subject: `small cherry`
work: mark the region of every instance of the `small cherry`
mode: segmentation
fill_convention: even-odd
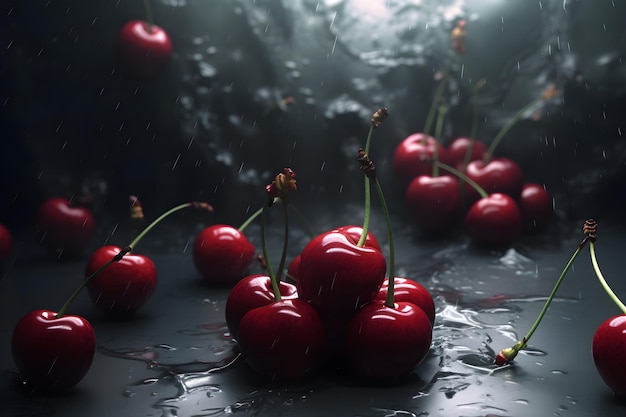
[[[406,186],[416,177],[420,175],[430,175],[433,169],[433,158],[437,155],[440,160],[446,160],[446,149],[434,137],[421,133],[414,133],[405,138],[395,149],[392,159],[392,165],[395,178],[402,184]]]
[[[90,210],[84,207],[75,207],[71,205],[70,201],[64,198],[50,198],[41,205],[38,212],[36,221],[39,234],[41,238],[41,244],[51,252],[56,254],[60,257],[71,257],[79,255],[91,240],[95,232],[95,220]]]
[[[446,151],[448,164],[464,172],[462,168],[467,156],[468,162],[476,160],[482,160],[486,154],[487,148],[483,142],[473,140],[467,137],[458,137],[449,144]]]
[[[129,317],[142,307],[150,298],[156,289],[158,280],[156,267],[153,261],[145,255],[130,253],[94,278],[89,280],[87,287],[88,293],[94,305],[104,312],[111,316],[121,318]],[[167,217],[176,212],[189,207],[206,211],[212,212],[213,208],[207,203],[192,202],[179,205],[165,212],[144,229],[127,247],[134,248],[148,232]],[[86,276],[93,274],[95,270],[107,260],[113,258],[123,250],[120,246],[106,245],[93,252],[87,263],[85,271]],[[131,212],[137,209],[137,200],[133,201]]]
[[[290,192],[296,189],[295,174],[292,169],[285,169],[283,174],[279,174],[272,183],[266,187],[267,200],[263,207],[261,228],[263,251],[263,255],[267,263],[267,270],[275,300],[246,312],[240,320],[237,332],[237,341],[243,357],[251,368],[271,380],[292,380],[301,378],[313,370],[318,363],[325,345],[324,328],[318,314],[312,306],[299,299],[283,299],[280,289],[280,275],[274,274],[268,255],[268,250],[265,237],[266,207],[270,206],[277,196],[283,203],[285,222],[285,240],[278,274],[283,270],[286,256],[288,234],[288,197]]]
[[[163,70],[170,61],[173,49],[171,40],[167,32],[160,27],[154,24],[153,21],[149,0],[144,0],[144,5],[147,17],[147,21],[139,20],[133,20],[126,23],[118,33],[116,45],[119,58],[121,62],[130,73],[134,76],[143,79],[148,79],[153,77]]]
[[[467,165],[465,172],[466,175],[473,180],[489,193],[500,193],[507,194],[515,200],[519,199],[524,183],[523,172],[517,163],[511,159],[507,158],[494,158],[485,163],[485,159],[470,161]],[[478,196],[472,186],[466,186],[466,192],[469,203],[475,201]]]
[[[46,309],[40,309],[29,312],[19,320],[14,329],[11,342],[13,359],[18,369],[25,379],[27,384],[36,389],[48,392],[61,392],[70,389],[82,380],[90,368],[95,353],[96,339],[93,328],[89,322],[81,316],[65,314],[69,306],[82,290],[88,281],[114,262],[119,261],[131,248],[125,248],[98,268],[69,298],[57,313]]]
[[[10,231],[5,225],[0,223],[0,267],[12,256],[13,252],[13,237]]]
[[[389,276],[394,278],[388,279],[387,296],[385,301],[374,300],[357,311],[348,326],[345,338],[345,347],[346,357],[355,373],[360,377],[373,378],[379,381],[395,380],[409,374],[425,357],[429,351],[432,340],[432,325],[428,313],[413,303],[395,300],[394,249],[390,216],[381,187],[376,177],[374,166],[362,149],[358,160],[368,180],[376,187],[386,220],[389,244]]]
[[[456,229],[461,220],[462,207],[459,182],[456,177],[447,175],[438,176],[420,175],[411,181],[405,192],[405,202],[410,218],[424,234],[429,236],[448,233]]]
[[[524,231],[529,232],[535,232],[544,230],[550,223],[554,214],[554,202],[552,197],[543,185],[532,183],[526,183],[523,187],[518,203],[522,217]]]

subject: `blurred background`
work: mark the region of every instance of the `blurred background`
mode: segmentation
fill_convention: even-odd
[[[167,31],[173,43],[173,57],[165,69],[150,79],[137,79],[119,66],[114,43],[121,27],[130,20],[147,18],[142,0],[4,0],[0,6],[0,166],[2,178],[0,220],[18,235],[29,231],[38,205],[47,197],[61,196],[89,202],[98,216],[126,214],[128,194],[138,195],[149,213],[158,213],[181,202],[204,199],[215,206],[217,220],[239,223],[264,200],[264,186],[286,166],[298,172],[297,205],[332,210],[362,199],[362,180],[355,160],[356,150],[364,144],[372,112],[385,105],[392,115],[374,134],[371,155],[393,204],[401,210],[401,193],[391,173],[391,157],[396,146],[408,135],[422,130],[443,70],[450,70],[442,101],[448,109],[440,139],[445,145],[459,135],[468,136],[472,127],[473,92],[480,79],[486,82],[478,95],[477,139],[489,144],[500,128],[521,108],[541,95],[547,86],[556,86],[559,96],[528,111],[505,138],[496,153],[518,161],[527,180],[544,184],[554,195],[557,208],[565,217],[599,217],[622,213],[626,205],[626,145],[623,138],[626,100],[626,42],[626,2],[605,0],[522,1],[482,0],[151,0],[154,23]],[[453,48],[450,34],[460,20],[466,20],[463,55]]]

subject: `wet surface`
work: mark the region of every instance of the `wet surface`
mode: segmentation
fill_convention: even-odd
[[[427,286],[436,298],[437,314],[431,351],[409,379],[388,387],[365,384],[333,370],[326,370],[290,386],[261,381],[242,361],[222,317],[228,288],[213,288],[202,282],[193,266],[187,245],[173,245],[168,252],[145,248],[159,270],[159,286],[153,298],[135,317],[126,321],[111,321],[92,307],[86,293],[75,302],[71,312],[85,316],[94,325],[99,347],[88,375],[72,392],[61,396],[49,396],[32,392],[21,383],[10,354],[10,331],[21,315],[37,307],[57,308],[81,280],[82,261],[60,263],[37,255],[18,260],[5,271],[1,284],[0,401],[6,416],[84,416],[86,411],[91,416],[216,416],[225,415],[258,416],[294,415],[381,416],[415,416],[438,415],[479,416],[561,415],[565,416],[622,415],[623,405],[615,400],[596,372],[591,356],[591,336],[601,321],[618,312],[597,282],[586,250],[579,256],[537,332],[513,364],[502,367],[493,366],[494,354],[518,340],[528,331],[563,267],[580,240],[577,225],[560,225],[569,232],[560,234],[559,244],[549,243],[555,232],[534,238],[526,237],[509,251],[483,252],[471,247],[462,236],[445,242],[423,242],[407,231],[396,233],[397,272]],[[626,243],[622,229],[605,226],[597,245],[600,266],[616,293],[626,293],[626,285],[620,279],[620,250]],[[269,231],[270,247],[278,246],[279,231]],[[298,241],[300,231],[294,230],[294,241]]]

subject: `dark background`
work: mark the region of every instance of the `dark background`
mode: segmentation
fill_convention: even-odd
[[[421,130],[436,87],[435,75],[452,59],[450,80],[444,100],[450,108],[441,140],[446,144],[458,135],[468,135],[471,127],[471,90],[479,78],[488,81],[480,96],[479,139],[487,143],[513,114],[552,83],[562,92],[559,98],[536,109],[536,121],[526,116],[505,139],[496,153],[514,158],[522,166],[527,180],[545,184],[554,195],[561,214],[576,217],[608,216],[622,211],[626,203],[624,126],[626,26],[623,21],[626,4],[609,1],[524,2],[462,1],[396,2],[316,1],[153,0],[154,22],[169,32],[175,52],[168,68],[152,80],[133,80],[116,62],[114,44],[117,31],[129,20],[146,18],[142,1],[4,0],[0,6],[0,122],[2,186],[0,219],[18,235],[29,232],[38,203],[49,196],[90,197],[97,216],[125,214],[127,194],[138,195],[149,213],[157,213],[186,200],[207,200],[215,206],[217,219],[237,223],[262,202],[264,185],[287,165],[298,173],[297,205],[331,210],[361,198],[362,184],[354,159],[356,149],[364,143],[371,113],[381,106],[389,107],[392,117],[375,133],[371,155],[397,212],[402,210],[401,193],[391,177],[390,158],[396,145],[407,135]],[[450,31],[461,17],[468,20],[467,54],[456,58],[450,46]],[[295,105],[266,113],[280,98],[294,96]]]

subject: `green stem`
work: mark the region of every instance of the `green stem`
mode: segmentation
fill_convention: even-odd
[[[289,227],[288,204],[285,201],[283,205],[284,211],[284,232],[283,245],[281,257],[277,272],[276,281],[280,283],[282,273],[285,266],[287,253],[288,249]]]
[[[67,310],[71,304],[91,280],[112,263],[120,261],[125,255],[131,251],[131,246],[124,248],[117,254],[86,278],[83,282],[73,293],[63,305],[59,310],[55,317],[58,318],[64,316]]]
[[[534,100],[528,104],[516,113],[513,118],[511,118],[499,132],[491,143],[485,155],[484,160],[485,164],[489,163],[497,146],[498,146],[502,139],[509,131],[521,118],[527,111],[533,107],[538,103],[544,99],[541,97]]]
[[[138,235],[135,238],[128,246],[134,248],[143,237],[153,228],[161,221],[166,217],[170,215],[175,212],[191,206],[193,206],[197,203],[189,202],[177,206],[167,211],[160,216],[151,223]]]
[[[263,255],[265,259],[267,267],[267,271],[270,278],[272,288],[274,295],[275,301],[281,301],[282,297],[280,291],[279,286],[270,261],[266,238],[266,213],[267,203],[265,203],[262,208],[261,235],[262,247]]]
[[[385,305],[390,308],[394,308],[395,269],[395,252],[393,240],[390,214],[388,208],[382,189],[378,180],[374,179],[373,181],[379,197],[386,223],[387,231],[388,235],[389,253],[388,283],[388,290]]]
[[[445,118],[445,114],[447,113],[447,106],[441,105],[438,109],[438,116],[436,126],[435,134],[435,138],[441,142],[441,136],[443,128],[443,122]],[[433,163],[432,172],[432,177],[436,177],[439,176],[439,166]],[[434,161],[439,161],[439,146],[434,146],[433,157]]]
[[[429,110],[423,131],[424,139],[425,140],[429,133],[432,123],[434,119],[435,111],[438,107],[442,97],[445,85],[446,85],[449,71],[452,62],[451,59],[444,70],[442,78],[439,83]]]
[[[254,212],[238,229],[241,232],[243,232],[245,228],[246,228],[262,213],[263,209],[263,207]]]
[[[485,198],[488,197],[488,193],[477,183],[462,172],[446,164],[439,161],[435,161],[434,163],[449,172],[453,174],[463,181],[467,182],[471,186],[477,191],[481,198]]]
[[[560,275],[543,307],[534,323],[524,339],[525,342],[528,342],[540,323],[548,309],[556,293],[564,278],[571,266],[583,247],[586,240],[581,243],[573,254]]]
[[[365,175],[364,186],[364,218],[362,230],[362,233],[358,242],[357,241],[357,246],[362,247],[364,246],[368,233],[369,229],[369,225],[371,217],[371,185],[368,177]],[[371,143],[371,139],[374,128],[373,124],[370,124],[370,126],[366,140],[365,146],[364,148],[365,154],[369,154],[369,150]]]
[[[148,32],[152,32],[152,29],[154,25],[154,20],[153,18],[151,6],[149,0],[144,0],[144,8],[146,13],[146,17],[148,24]]]
[[[596,256],[595,249],[595,244],[593,240],[590,240],[589,246],[591,259],[594,270],[597,277],[606,292],[613,301],[620,309],[626,315],[626,307],[619,298],[612,290],[603,275],[599,267]]]

